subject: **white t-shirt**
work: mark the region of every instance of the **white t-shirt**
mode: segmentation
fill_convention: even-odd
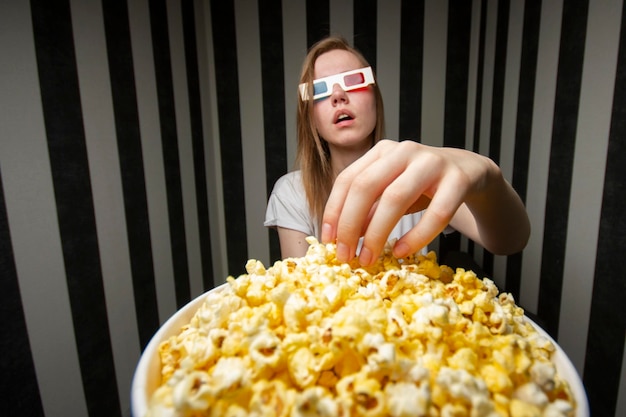
[[[295,230],[320,239],[320,233],[318,223],[310,214],[309,208],[301,177],[301,171],[297,170],[288,173],[282,176],[275,184],[272,192],[269,198],[264,225],[268,227],[280,227]],[[398,239],[412,229],[422,217],[422,212],[404,215],[394,228],[391,233],[388,240]],[[421,252],[426,253],[427,248],[423,248]]]

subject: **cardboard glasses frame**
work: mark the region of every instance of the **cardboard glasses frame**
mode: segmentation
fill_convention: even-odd
[[[330,96],[334,85],[339,84],[344,91],[349,91],[365,87],[375,83],[372,70],[370,66],[337,74],[313,80],[313,100],[318,100]],[[300,96],[303,101],[309,100],[309,83],[303,83],[299,85]]]

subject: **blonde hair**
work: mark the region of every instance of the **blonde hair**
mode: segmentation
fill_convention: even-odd
[[[322,218],[324,207],[329,196],[335,178],[330,163],[330,151],[327,143],[319,134],[316,128],[313,113],[313,99],[302,100],[298,97],[297,116],[297,132],[298,142],[296,160],[296,165],[301,171],[305,191],[312,216],[319,224]],[[299,83],[311,83],[314,79],[314,69],[317,58],[324,53],[338,49],[348,51],[355,55],[364,66],[370,65],[363,55],[349,44],[343,37],[332,36],[320,40],[310,48],[303,64]],[[384,137],[384,111],[382,97],[378,84],[373,84],[372,88],[375,95],[377,117],[372,139],[372,146]]]

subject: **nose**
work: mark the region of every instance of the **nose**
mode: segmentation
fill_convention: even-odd
[[[348,96],[345,90],[338,84],[334,84],[333,86],[332,93],[330,97],[332,101],[333,104],[337,104],[341,102],[346,103],[349,101]]]

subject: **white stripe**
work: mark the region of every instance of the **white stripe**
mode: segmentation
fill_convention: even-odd
[[[248,252],[249,257],[262,261],[265,265],[269,265],[269,239],[267,229],[263,224],[265,216],[266,198],[266,178],[264,136],[263,105],[260,48],[257,3],[251,1],[235,0],[235,12],[239,85],[243,166],[244,172],[245,207]]]
[[[196,0],[194,4],[196,19],[200,84],[202,107],[203,111],[204,143],[206,153],[207,181],[211,235],[212,256],[214,273],[214,283],[218,285],[224,282],[228,276],[225,223],[220,152],[218,113],[217,98],[215,93],[216,88],[211,15],[209,4],[201,0]]]
[[[297,146],[296,114],[298,95],[298,84],[303,61],[306,55],[307,51],[306,14],[306,0],[282,1],[282,10],[284,53],[285,107],[285,111],[287,146],[287,166],[289,170],[294,166]]]
[[[583,373],[588,325],[590,313],[597,243],[600,224],[604,177],[617,65],[617,53],[619,46],[622,5],[615,2],[590,2],[581,89],[580,105],[578,115],[576,145],[573,169],[571,202],[569,210],[567,237],[563,276],[563,286],[560,315],[559,342],[578,370]],[[575,327],[566,323],[576,323]]]
[[[186,243],[189,271],[190,290],[192,299],[199,295],[203,292],[203,276],[200,246],[200,233],[205,232],[199,230],[194,166],[194,160],[187,80],[185,54],[182,21],[182,7],[179,0],[167,0],[168,28],[170,47],[178,145],[185,231]]]
[[[470,32],[470,48],[469,57],[468,80],[467,114],[466,117],[466,136],[465,141],[466,145],[466,149],[473,150],[474,140],[474,130],[476,114],[476,107],[479,53],[480,32],[481,0],[473,0],[472,7],[472,20]]]
[[[174,286],[172,252],[169,228],[168,210],[158,104],[150,28],[149,11],[147,0],[129,2],[129,19],[137,97],[147,198],[157,298],[160,321],[164,322],[176,311],[175,290]]]
[[[329,4],[330,12],[330,35],[339,35],[343,37],[353,46],[354,19],[353,12],[353,0],[330,0]]]
[[[379,1],[377,5],[377,61],[376,65],[378,80],[383,98],[385,115],[385,124],[386,136],[395,140],[399,139],[400,70],[401,4],[399,0]]]
[[[534,91],[533,124],[531,134],[531,149],[528,176],[528,188],[526,205],[531,224],[531,236],[523,254],[522,269],[522,283],[519,302],[528,310],[536,314],[537,310],[544,226],[545,208],[547,193],[550,147],[551,141],[558,61],[561,24],[562,1],[542,2],[542,8],[538,49],[536,82]]]
[[[448,6],[448,1],[426,0],[424,4],[424,24],[422,88],[421,128],[420,137],[423,144],[434,146],[443,146],[445,103],[445,85]],[[438,235],[429,245],[429,250],[438,251],[440,239]]]
[[[44,413],[50,416],[75,416],[88,415],[83,390],[64,266],[42,109],[34,46],[33,32],[29,2],[11,2],[5,4],[0,15],[0,25],[4,34],[0,37],[0,48],[3,52],[3,63],[0,67],[1,91],[0,123],[3,133],[0,142],[0,162],[9,226],[28,335]]]
[[[423,59],[422,99],[421,132],[422,143],[434,146],[443,146],[443,135],[445,104],[445,85],[448,3],[437,0],[426,0],[424,4],[424,36]]]
[[[492,278],[498,288],[500,292],[504,292],[505,285],[506,281],[506,270],[507,260],[506,256],[495,256],[494,254],[493,276]]]
[[[137,320],[128,319],[136,316],[123,197],[119,158],[116,135],[101,4],[97,1],[84,1],[72,0],[71,4],[77,64],[86,141],[92,188],[102,274],[118,391],[122,410],[128,410],[130,402],[130,383],[140,353]]]
[[[498,5],[497,1],[490,0],[487,4],[487,10],[485,16],[485,26],[483,54],[482,83],[482,90],[476,93],[481,95],[481,100],[480,119],[478,133],[479,137],[474,137],[473,141],[479,141],[478,152],[483,155],[488,155],[490,147],[491,118],[493,91],[495,48],[495,43],[497,23],[497,11]],[[477,242],[474,246],[474,259],[482,266],[484,262],[485,249]],[[501,286],[502,282],[497,284]],[[480,38],[476,41],[480,42]]]
[[[507,54],[505,68],[505,76],[502,115],[501,144],[499,165],[505,178],[510,182],[512,181],[515,145],[516,122],[517,118],[521,52],[524,15],[524,3],[513,1],[510,5],[508,24]],[[506,276],[507,256],[494,256],[494,277],[501,282],[500,287],[502,289]]]

